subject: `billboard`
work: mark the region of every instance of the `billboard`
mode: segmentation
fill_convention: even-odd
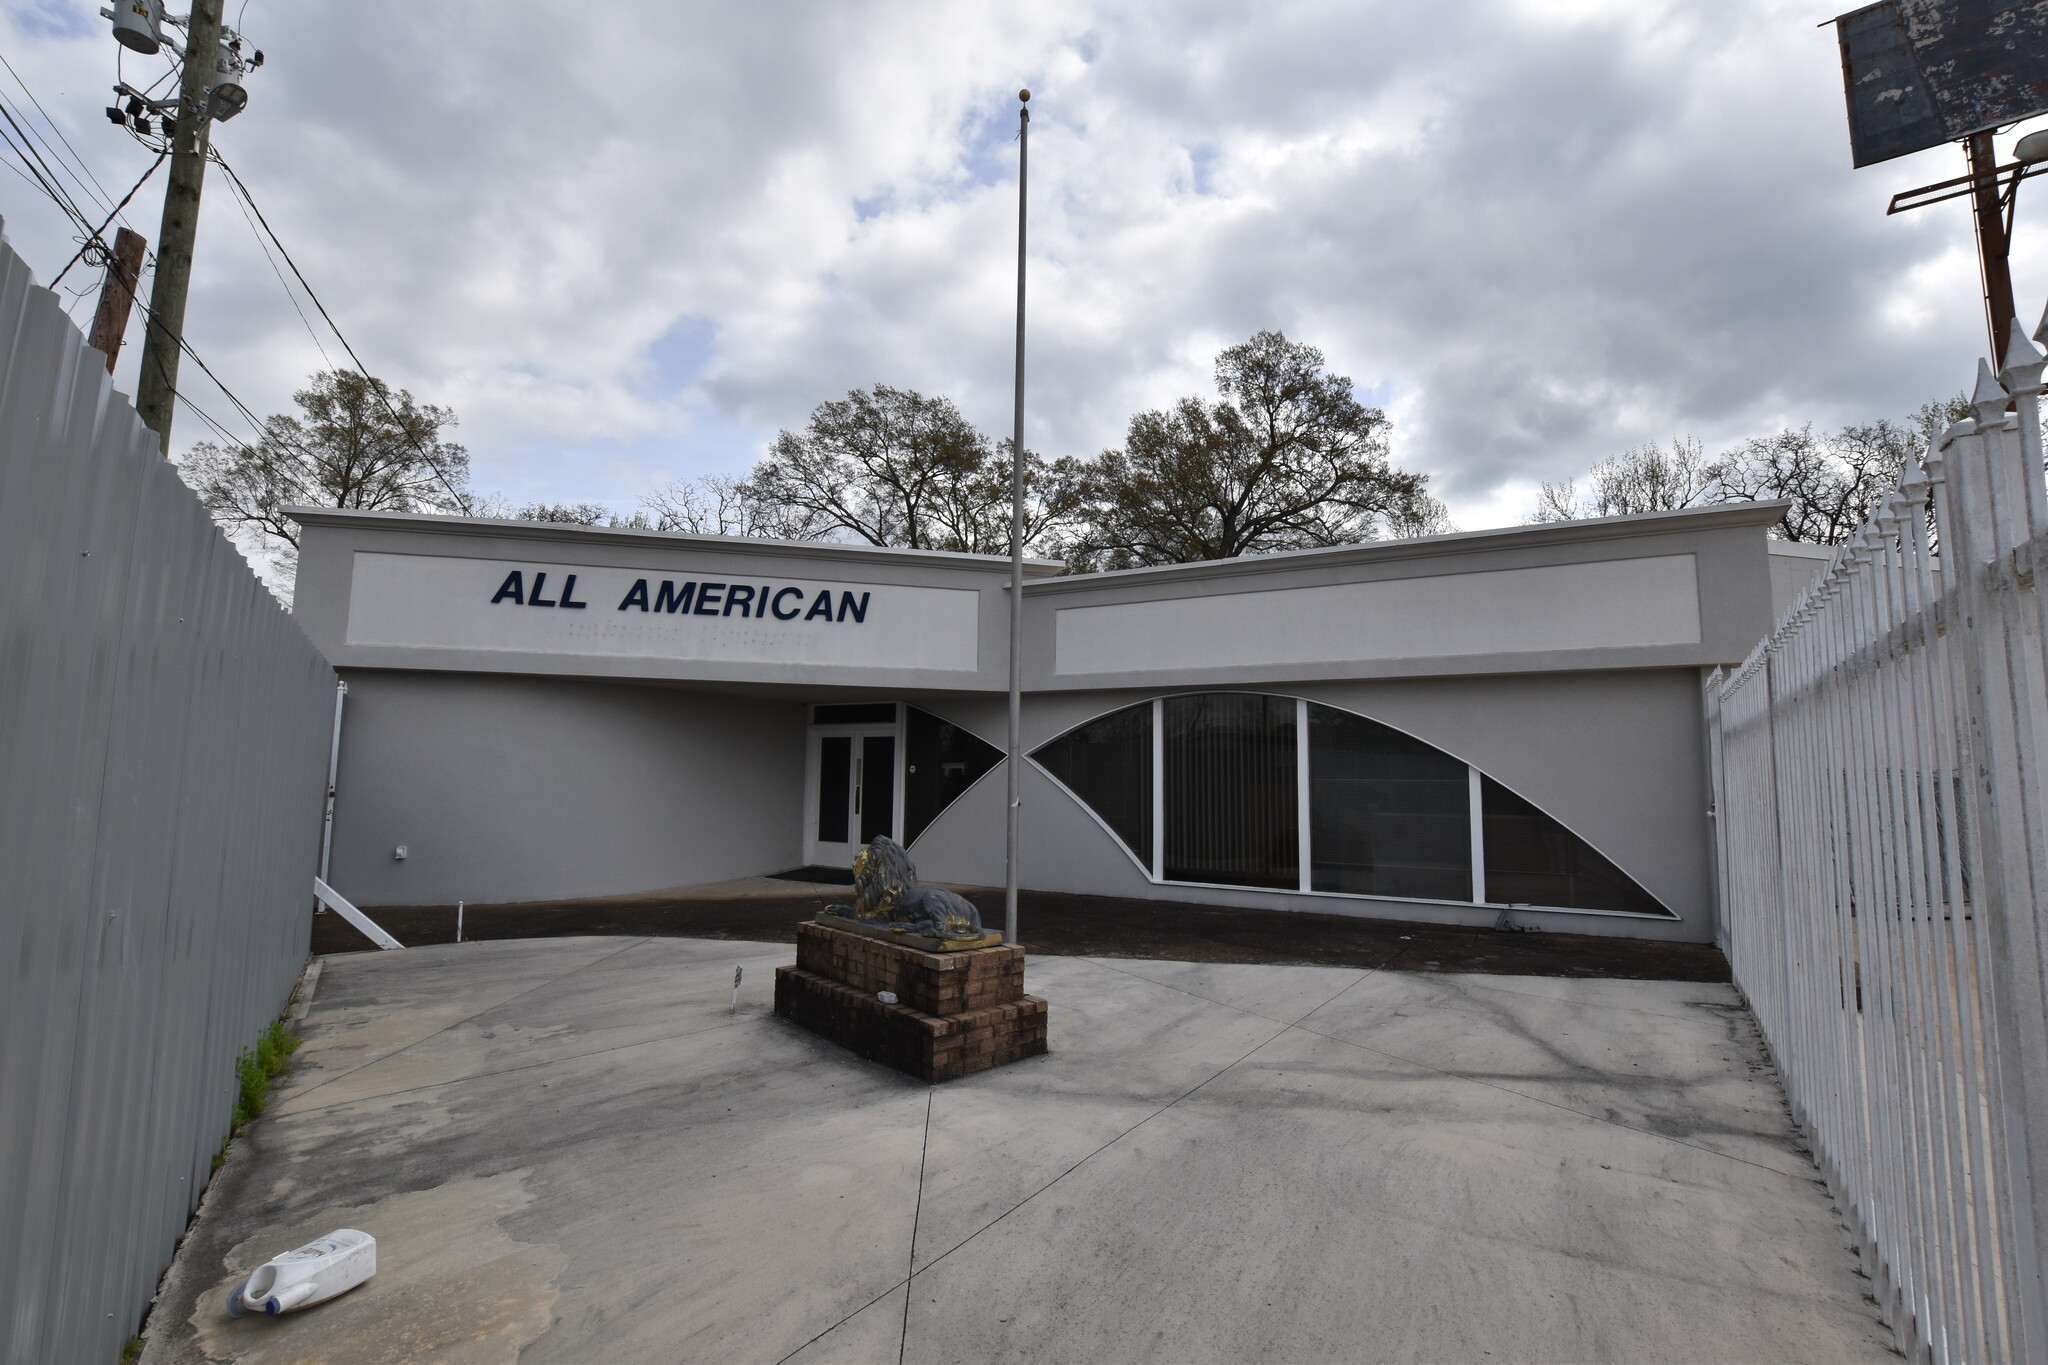
[[[1835,19],[1843,64],[1854,166],[1863,167],[2048,111],[2048,5],[1994,0],[1883,0]]]

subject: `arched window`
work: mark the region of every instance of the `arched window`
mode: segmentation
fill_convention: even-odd
[[[1170,696],[1114,711],[1067,732],[1033,752],[1032,758],[1099,817],[1154,881],[1675,917],[1607,858],[1529,801],[1443,751],[1367,717],[1306,700],[1262,694],[1221,692]]]
[[[1314,703],[1307,705],[1313,890],[1407,898],[1469,901],[1473,896],[1469,769],[1465,764],[1411,736],[1354,713]]]
[[[1641,914],[1667,914],[1663,907],[1608,859],[1547,814],[1491,778],[1481,776],[1486,886],[1489,900],[1496,903],[1557,906]]]
[[[915,706],[905,706],[904,846],[912,845],[950,804],[1003,759],[1003,752],[967,730]]]
[[[1299,885],[1296,705],[1291,698],[1241,693],[1207,693],[1162,699],[1163,876],[1165,880],[1293,889]]]
[[[1143,865],[1153,865],[1153,705],[1148,702],[1109,713],[1070,731],[1034,752],[1033,758],[1094,812]]]

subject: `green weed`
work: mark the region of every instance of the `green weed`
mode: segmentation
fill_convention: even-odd
[[[293,1067],[292,1057],[303,1042],[287,1021],[300,992],[295,988],[283,1016],[266,1026],[253,1047],[243,1050],[236,1058],[236,1087],[229,1131],[212,1159],[211,1171],[217,1173],[226,1162],[230,1141],[250,1122],[264,1112],[273,1083],[287,1076]]]
[[[134,1335],[124,1344],[120,1358],[120,1365],[133,1365],[140,1355],[145,1345],[145,1338],[140,1335]]]
[[[270,1078],[262,1066],[256,1049],[250,1048],[239,1054],[236,1062],[237,1090],[231,1121],[231,1132],[239,1130],[262,1112],[266,1104]]]
[[[237,1087],[231,1122],[230,1137],[264,1112],[273,1082],[283,1078],[292,1068],[292,1055],[303,1041],[281,1018],[268,1025],[253,1047],[238,1054],[236,1065]]]
[[[292,1054],[300,1047],[302,1039],[280,1019],[271,1023],[259,1038],[257,1046],[258,1059],[267,1077],[274,1080],[282,1077],[290,1070]]]

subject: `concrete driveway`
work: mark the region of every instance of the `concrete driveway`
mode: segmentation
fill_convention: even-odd
[[[1790,1133],[1779,1090],[1749,1019],[1725,985],[1036,957],[1027,988],[1051,1000],[1051,1055],[933,1089],[840,1052],[768,1013],[773,966],[791,960],[787,946],[684,939],[557,938],[326,958],[295,1079],[217,1177],[151,1321],[145,1362],[1585,1361],[1873,1361],[1894,1359],[1834,1211]],[[353,1294],[286,1318],[229,1320],[220,1305],[228,1287],[263,1259],[341,1225],[379,1238],[379,1275]],[[746,968],[738,1013],[727,1012],[734,965]]]

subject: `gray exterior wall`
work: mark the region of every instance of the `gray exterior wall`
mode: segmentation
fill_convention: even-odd
[[[775,871],[798,864],[806,710],[795,702],[646,685],[541,678],[349,669],[330,881],[345,896],[364,906],[526,901],[637,892]]]
[[[309,510],[297,608],[313,636],[360,683],[345,736],[334,884],[369,905],[566,898],[641,891],[775,870],[801,860],[806,703],[905,699],[1003,746],[1007,564],[985,557]],[[1103,574],[1037,578],[1026,586],[1026,738],[1032,748],[1092,715],[1159,694],[1221,687],[1302,696],[1359,712],[1416,735],[1509,785],[1606,854],[1681,918],[1674,922],[1538,911],[1535,922],[1580,932],[1711,939],[1699,671],[1740,659],[1770,626],[1781,574],[1765,534],[1783,505],[1754,503]],[[1025,885],[1040,889],[1483,923],[1496,911],[1431,903],[1152,884],[1093,819],[1035,768],[1025,773]],[[776,623],[623,610],[635,575],[677,579],[868,585],[877,604],[870,625],[779,635]],[[994,772],[943,813],[910,851],[926,877],[981,885],[1001,882],[1003,775]],[[490,600],[503,575],[522,563],[558,587],[577,572],[585,610],[539,610]]]
[[[523,523],[297,508],[304,529],[295,611],[310,637],[337,666],[783,686],[1002,691],[1007,685],[1007,559],[989,556]],[[806,637],[807,623],[621,610],[622,593],[636,579],[744,584],[798,584],[867,593],[873,598],[864,623],[842,622]],[[505,571],[546,572],[555,591],[575,572],[585,609],[538,611],[490,600]],[[1026,570],[1038,578],[1058,571],[1057,565],[1033,561]]]
[[[1786,613],[1804,590],[1825,570],[1836,552],[1836,547],[1774,540],[1769,545],[1769,563],[1774,621]]]
[[[1713,937],[1712,856],[1697,670],[1661,669],[1420,680],[1355,681],[1241,689],[1299,696],[1358,713],[1399,728],[1471,764],[1526,797],[1605,853],[1678,916],[1677,922],[1557,912],[1517,912],[1518,919],[1557,931],[1707,941]],[[1086,809],[1028,760],[1023,790],[1023,884],[1036,889],[1468,924],[1492,923],[1496,910],[1428,902],[1155,884]],[[922,875],[934,880],[986,885],[1003,880],[1002,777],[999,768],[947,809],[910,851]],[[1162,694],[1156,689],[1030,697],[1024,714],[1027,752],[1093,716]],[[974,700],[918,702],[1000,746],[1005,734],[1001,703]]]
[[[218,532],[76,331],[10,248],[0,244],[0,1359],[112,1362],[135,1329],[197,1201],[231,1117],[235,1057],[285,1005],[307,951],[334,678],[323,659]]]
[[[1263,684],[1345,678],[1496,676],[1535,672],[1707,667],[1739,661],[1774,623],[1766,528],[1782,516],[1783,503],[1758,503],[1556,524],[1048,580],[1027,585],[1026,686],[1033,691]]]

